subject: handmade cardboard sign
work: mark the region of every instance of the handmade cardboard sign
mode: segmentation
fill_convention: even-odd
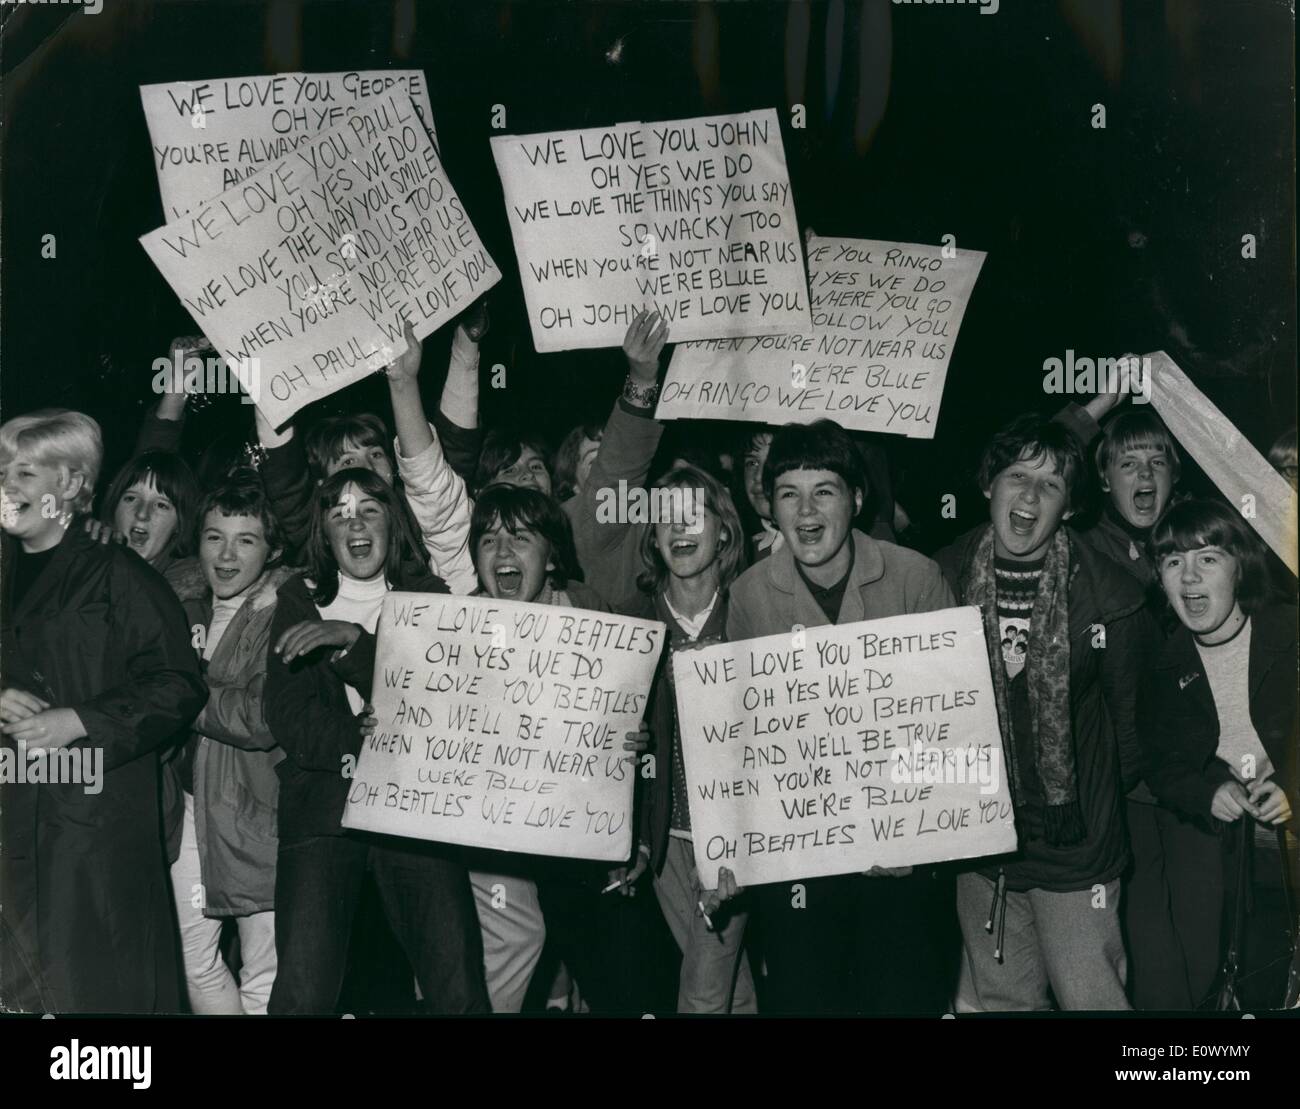
[[[1013,816],[981,619],[975,607],[960,608],[801,631],[675,653],[673,667],[697,868],[704,888],[716,888],[718,868],[727,867],[742,886],[1001,854],[1017,847]]]
[[[752,336],[679,343],[674,350],[656,414],[659,419],[682,418],[744,420],[780,424],[830,418],[849,428],[921,438],[934,437],[949,361],[985,253],[916,244],[812,237],[808,249],[812,329],[798,334]]]
[[[664,639],[663,623],[560,607],[471,597],[394,592],[386,596],[380,618],[372,700],[379,729],[365,742],[351,784],[343,822],[345,827],[502,850],[624,862],[633,850],[632,801],[637,757],[624,750],[626,733],[638,731]]]
[[[1297,547],[1297,492],[1162,350],[1144,357],[1149,366],[1151,402],[1172,433],[1221,492],[1295,576],[1298,572]]]
[[[619,345],[638,310],[652,306],[670,324],[670,341],[804,331],[810,324],[803,256],[776,112],[770,109],[733,115],[650,123],[631,122],[600,128],[492,138],[492,148],[502,183],[536,350],[540,352]]]
[[[342,123],[350,111],[369,100],[396,90],[409,95],[421,124],[437,144],[424,74],[416,69],[328,73],[291,73],[145,85],[140,88],[166,220],[170,221],[217,196],[285,156],[312,137]]]
[[[273,425],[281,426],[300,408],[388,364],[406,350],[403,323],[410,320],[416,339],[425,337],[460,312],[501,276],[477,235],[407,94],[394,89],[350,111],[340,125],[315,135],[210,202],[142,238],[143,245],[202,330]]]

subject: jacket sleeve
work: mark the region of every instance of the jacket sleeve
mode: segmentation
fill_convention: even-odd
[[[72,707],[87,730],[86,743],[103,748],[104,770],[110,771],[159,748],[191,724],[204,705],[207,691],[190,639],[189,626],[182,607],[161,577],[124,553],[111,567],[110,640],[114,654],[125,660],[126,681]]]
[[[1178,715],[1170,711],[1169,701],[1174,695],[1170,685],[1175,680],[1170,674],[1156,672],[1147,674],[1138,687],[1136,715],[1137,735],[1141,753],[1141,771],[1148,786],[1161,803],[1186,815],[1212,820],[1211,807],[1214,794],[1223,783],[1231,779],[1231,772],[1221,760],[1211,758],[1205,767],[1193,757],[1185,735],[1177,728]]]
[[[268,645],[265,695],[266,717],[273,736],[293,763],[304,770],[338,773],[342,770],[344,756],[358,756],[362,743],[359,724],[351,714],[341,712],[321,695],[331,682],[340,680],[341,676],[323,650],[287,665]],[[298,604],[282,593],[272,625],[269,644],[273,645],[286,630],[300,621],[319,617],[313,606]],[[363,689],[368,697],[370,678],[366,675]],[[360,640],[353,650],[365,650]],[[369,654],[373,665],[373,640]]]
[[[629,514],[618,512],[619,520],[603,521],[601,507],[610,494],[617,492],[621,480],[629,490],[644,486],[662,434],[662,425],[646,410],[644,415],[624,404],[620,398],[606,423],[600,446],[582,490],[573,500],[571,513],[576,551],[580,563],[597,589],[608,595],[611,591],[602,589],[596,580],[606,555],[618,549],[627,534],[639,525],[622,519]]]
[[[482,428],[467,429],[455,424],[439,410],[434,412],[430,421],[436,435],[442,445],[447,462],[455,473],[467,483],[473,482],[481,451],[484,433]]]
[[[755,633],[748,617],[745,595],[736,593],[733,588],[727,612],[726,637],[728,642],[732,642],[754,638]]]
[[[156,451],[178,454],[184,427],[184,420],[166,420],[159,418],[155,407],[146,415],[137,438],[132,457],[137,457],[145,452]]]
[[[927,558],[926,565],[920,575],[920,587],[916,599],[910,607],[908,612],[915,613],[932,612],[954,607],[957,603],[952,591],[939,566]]]
[[[1125,795],[1143,779],[1144,762],[1137,721],[1137,703],[1139,683],[1145,666],[1158,646],[1158,637],[1154,620],[1144,607],[1107,625],[1105,643],[1101,661],[1102,690],[1117,742],[1122,788]]]
[[[395,454],[407,501],[419,527],[435,573],[444,579],[453,594],[470,595],[478,589],[478,580],[469,548],[471,505],[464,481],[449,464],[434,429],[432,444],[412,458],[405,458],[395,443]]]
[[[1101,431],[1100,425],[1083,407],[1070,402],[1052,417],[1053,422],[1061,424],[1073,435],[1087,453],[1091,445]]]
[[[305,547],[310,530],[312,487],[306,455],[300,437],[295,435],[282,445],[266,447],[266,456],[260,467],[260,474],[267,497],[274,513],[284,530],[287,542],[292,552],[301,552]]]
[[[209,700],[195,724],[195,731],[214,740],[245,750],[270,750],[277,745],[266,719],[264,695],[266,676],[264,668],[242,686],[230,686],[215,684],[209,679]]]

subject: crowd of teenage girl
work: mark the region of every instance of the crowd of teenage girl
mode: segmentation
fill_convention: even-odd
[[[603,423],[576,426],[556,449],[526,430],[480,427],[478,346],[488,321],[480,304],[455,323],[445,383],[432,413],[422,404],[420,342],[384,371],[392,407],[273,429],[259,417],[247,459],[191,467],[183,440],[187,392],[175,381],[143,422],[128,463],[106,476],[101,426],[82,412],[43,409],[0,424],[2,631],[0,722],[5,748],[31,761],[75,744],[103,750],[103,785],[6,780],[0,788],[0,995],[9,1009],[58,1012],[335,1013],[381,926],[413,1011],[465,1014],[529,1012],[536,998],[594,1013],[929,1014],[1041,1009],[1096,1010],[1279,1006],[1294,983],[1297,755],[1295,580],[1263,546],[1234,504],[1181,491],[1184,458],[1156,414],[1114,393],[991,428],[976,470],[988,512],[952,545],[924,553],[910,546],[909,507],[894,499],[888,444],[830,423],[717,427],[666,458],[654,412],[669,331],[653,312],[639,314],[623,340],[628,378]],[[1019,844],[1014,855],[743,888],[730,872],[697,874],[670,656],[707,644],[959,606],[981,610]],[[345,764],[376,725],[369,702],[379,607],[392,589],[476,595],[659,619],[669,631],[642,725],[622,741],[628,760],[653,753],[654,775],[637,774],[634,850],[620,867],[344,830]],[[600,493],[625,488],[683,488],[693,495],[659,502],[698,510],[649,523],[611,519]],[[1296,484],[1294,430],[1269,457]],[[172,353],[199,349],[202,339],[178,339]]]

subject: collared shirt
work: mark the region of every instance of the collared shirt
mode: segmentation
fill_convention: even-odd
[[[796,557],[794,561],[795,568],[814,599],[825,614],[829,622],[833,624],[837,622],[847,585],[853,571],[855,559],[855,545],[852,531],[850,531],[847,541],[850,557],[849,564],[842,578],[832,586],[822,587],[810,580]]]
[[[663,597],[665,605],[682,630],[692,642],[697,639],[706,625],[717,603],[720,593],[716,591],[705,608],[693,617],[687,617],[680,613],[671,603],[665,590]]]

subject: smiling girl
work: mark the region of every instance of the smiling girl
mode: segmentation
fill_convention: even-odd
[[[279,850],[275,893],[278,972],[268,1008],[273,1013],[329,1013],[338,1003],[353,920],[367,867],[372,871],[390,923],[411,964],[426,1007],[433,1011],[463,1013],[488,1011],[474,899],[464,867],[439,844],[349,831],[340,825],[350,780],[345,771],[360,753],[362,738],[360,715],[369,694],[374,664],[375,630],[384,597],[390,589],[446,593],[446,585],[428,571],[427,556],[395,489],[372,470],[353,468],[332,473],[316,490],[307,548],[308,572],[292,578],[280,589],[268,660],[267,713],[272,733],[288,755],[280,764]]]
[[[159,749],[197,715],[207,697],[182,607],[159,574],[116,544],[101,544],[87,535],[77,515],[89,510],[102,457],[100,428],[82,413],[53,410],[10,420],[0,427],[0,517],[5,535],[0,548],[0,577],[3,587],[0,717],[7,755],[71,748],[81,766],[92,756],[102,769],[99,780],[0,786],[0,835],[5,857],[0,873],[0,903],[6,939],[0,951],[0,994],[10,1009],[58,1012],[175,1012],[177,1005],[170,895],[159,825]]]
[[[654,889],[665,918],[682,953],[677,1004],[678,1013],[755,1013],[757,1009],[752,975],[742,947],[747,915],[741,902],[730,902],[712,914],[710,928],[698,907],[704,895],[694,862],[686,781],[672,672],[672,654],[726,640],[728,590],[741,569],[743,532],[731,496],[716,479],[696,467],[679,465],[655,483],[655,488],[678,493],[666,500],[672,511],[645,532],[641,553],[647,571],[641,582],[650,594],[647,616],[665,622],[669,647],[658,670],[652,694],[652,733],[657,736],[658,770],[642,804],[640,868],[649,863],[654,876]]]
[[[284,757],[266,722],[263,698],[271,627],[278,589],[293,573],[277,564],[285,542],[255,473],[247,472],[209,493],[201,504],[197,562],[204,586],[195,596],[183,599],[205,663],[210,695],[183,756],[175,761],[181,829],[178,854],[171,869],[191,1011],[200,1014],[265,1013],[275,973],[274,908],[278,782],[275,767]],[[239,933],[241,964],[237,982],[219,952],[222,919],[234,918]]]
[[[623,868],[613,872],[599,864],[484,851],[474,853],[470,875],[482,930],[487,981],[493,1012],[519,1012],[549,929],[555,946],[578,980],[594,1012],[624,1009],[621,999],[637,991],[624,983],[636,974],[625,953],[637,943],[635,928],[643,916],[636,908],[603,898],[598,891],[615,879],[630,888],[636,879]],[[500,483],[488,487],[476,503],[471,523],[471,547],[484,593],[493,598],[608,612],[601,596],[576,579],[576,562],[568,521],[556,501],[534,487]],[[649,736],[628,732],[623,749],[630,751],[644,750]]]

